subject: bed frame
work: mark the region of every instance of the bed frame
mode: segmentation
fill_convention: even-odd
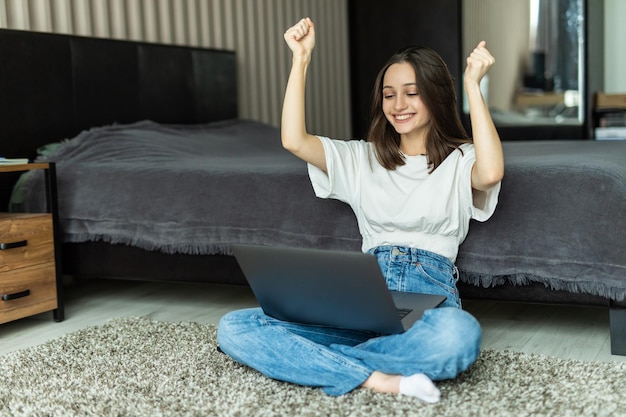
[[[0,53],[3,59],[0,69],[0,137],[3,151],[7,157],[35,157],[37,148],[47,143],[73,137],[84,129],[114,123],[129,123],[144,119],[165,123],[198,123],[237,118],[236,64],[234,52],[230,51],[92,38],[66,35],[0,29]],[[6,204],[10,191],[3,183],[0,203]]]
[[[36,158],[36,149],[45,144],[76,136],[81,130],[114,123],[129,123],[145,119],[163,123],[193,124],[237,118],[236,55],[232,51],[115,40],[56,34],[0,29],[0,56],[4,57],[0,70],[0,139],[4,156]],[[95,242],[83,244],[64,244],[62,248],[62,265],[65,274],[83,277],[110,277],[130,279],[150,279],[223,282],[244,284],[245,280],[233,259],[227,256],[168,255],[120,245]],[[0,179],[0,211],[6,211],[12,188],[19,175],[4,174]]]
[[[91,38],[75,36],[0,29],[0,139],[2,156],[36,158],[37,147],[75,136],[84,129],[116,123],[129,123],[145,119],[163,123],[193,124],[237,118],[236,57],[232,51]],[[82,278],[108,278],[206,282],[236,284],[246,284],[242,273],[233,257],[224,255],[200,255],[168,254],[101,242],[63,243],[62,248],[62,269],[64,274]],[[520,301],[570,303],[610,307],[613,353],[626,354],[626,302],[617,302],[598,296],[551,290],[540,284],[514,287],[507,285],[491,288],[481,288],[459,282],[459,288],[464,298],[485,298]],[[0,211],[5,211],[17,175],[0,175]]]

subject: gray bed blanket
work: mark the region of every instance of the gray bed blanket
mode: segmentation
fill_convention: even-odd
[[[504,142],[505,172],[498,206],[492,218],[484,223],[472,222],[470,232],[461,247],[457,261],[463,280],[477,285],[490,286],[510,282],[517,284],[540,282],[553,289],[598,295],[621,301],[626,295],[626,141],[533,141],[529,142]]]
[[[338,249],[359,249],[360,238],[354,217],[349,207],[339,201],[324,201],[316,198],[309,180],[306,164],[282,148],[278,128],[248,120],[231,120],[201,125],[165,125],[144,121],[128,125],[116,125],[91,129],[62,144],[50,156],[39,158],[56,162],[60,225],[64,242],[104,241],[171,253],[203,254],[230,253],[230,245],[234,243],[257,243],[296,246],[309,246]],[[31,171],[32,175],[22,181],[25,211],[43,209],[41,171]]]
[[[64,242],[78,242],[100,240],[170,253],[211,254],[229,254],[232,243],[255,243],[351,250],[360,250],[360,237],[353,212],[344,203],[316,198],[307,175],[306,164],[281,148],[278,128],[251,121],[234,120],[203,125],[185,126],[165,126],[146,121],[133,124],[92,129],[61,145],[48,159],[57,162],[60,220]],[[552,288],[597,295],[620,300],[626,296],[626,141],[534,141],[504,143],[506,165],[499,204],[493,217],[485,223],[472,222],[468,236],[461,246],[457,260],[462,280],[477,285],[490,286],[510,282],[517,284],[540,282]],[[43,180],[32,170],[24,185],[26,210],[42,209]]]

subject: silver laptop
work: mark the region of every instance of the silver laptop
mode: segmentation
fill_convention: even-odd
[[[441,295],[397,292],[389,290],[374,255],[357,252],[247,245],[232,245],[232,250],[253,292],[265,314],[281,320],[297,323],[319,325],[389,334],[402,333],[421,317],[425,310],[435,308],[447,298]]]

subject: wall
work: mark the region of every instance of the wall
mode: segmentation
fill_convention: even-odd
[[[487,41],[487,47],[496,59],[497,63],[489,72],[487,101],[490,107],[506,111],[511,110],[516,92],[522,84],[523,77],[529,64],[529,52],[528,48],[529,30],[528,24],[530,12],[528,0],[463,0],[463,49],[464,57],[469,55],[479,41],[483,40]]]
[[[279,126],[283,95],[291,60],[290,52],[283,39],[284,30],[304,16],[310,16],[316,24],[317,41],[314,59],[310,69],[306,104],[309,131],[342,138],[350,137],[350,96],[348,70],[347,0],[72,0],[0,0],[0,27],[14,29],[186,45],[236,50],[238,59],[238,96],[240,117],[261,121]]]
[[[626,1],[622,0],[605,0],[604,11],[605,11],[604,40],[605,48],[604,73],[605,93],[626,93],[626,46],[624,42],[626,38]]]
[[[399,0],[349,0],[350,54],[352,97],[353,132],[356,137],[365,137],[371,110],[371,94],[377,75],[392,54],[400,48],[407,45],[416,45],[427,46],[435,50],[445,62],[450,72],[454,75],[457,94],[459,95],[461,83],[458,76],[462,71],[461,60],[461,27],[460,0],[415,1]]]

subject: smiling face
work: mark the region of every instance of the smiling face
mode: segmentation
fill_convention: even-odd
[[[431,116],[429,111],[421,99],[413,66],[409,62],[393,63],[386,71],[383,79],[382,100],[382,110],[387,120],[401,136],[401,142],[419,139],[423,144],[430,125]]]
[[[407,46],[394,53],[378,73],[373,89],[370,113],[370,124],[366,140],[374,144],[377,160],[385,169],[393,170],[405,164],[407,155],[427,154],[429,163],[432,169],[436,169],[451,152],[463,143],[471,142],[457,112],[455,85],[447,66],[439,54],[427,47]]]

